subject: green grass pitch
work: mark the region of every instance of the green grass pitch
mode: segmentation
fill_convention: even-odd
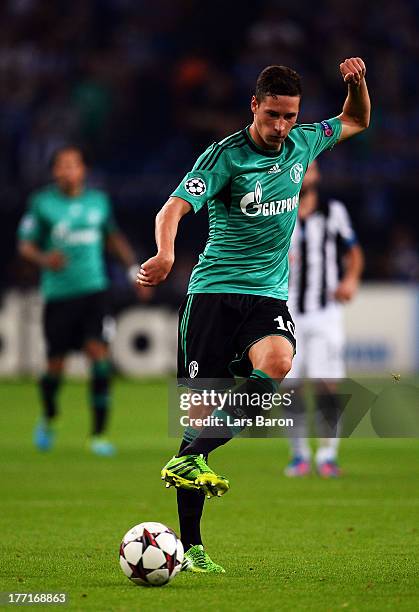
[[[68,592],[71,610],[167,612],[237,610],[419,610],[419,457],[417,440],[347,440],[342,443],[341,460],[346,475],[335,481],[323,481],[314,476],[304,480],[288,480],[281,473],[288,456],[284,440],[237,440],[214,453],[211,465],[230,477],[232,489],[224,498],[211,500],[206,504],[204,534],[208,552],[228,570],[225,575],[205,576],[182,573],[170,585],[160,588],[141,588],[130,583],[119,569],[118,549],[121,536],[136,523],[148,520],[160,521],[178,530],[174,491],[165,489],[159,477],[160,468],[177,448],[178,441],[167,436],[167,391],[164,381],[116,381],[111,435],[120,451],[113,459],[91,457],[84,444],[89,421],[84,383],[67,382],[62,394],[62,415],[56,448],[50,454],[39,454],[32,448],[31,434],[38,413],[37,390],[32,382],[0,382],[0,515],[1,535],[0,558],[0,592]]]

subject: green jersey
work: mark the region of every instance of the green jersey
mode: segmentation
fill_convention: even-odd
[[[288,254],[291,237],[296,221],[301,184],[308,166],[323,150],[332,148],[340,137],[342,126],[338,117],[319,123],[295,125],[283,143],[279,152],[262,149],[252,140],[248,127],[212,145],[203,153],[172,195],[186,200],[196,213],[207,203],[209,216],[209,235],[206,246],[193,270],[187,293],[233,293],[261,295],[286,300],[288,296]]]
[[[35,193],[30,197],[28,209],[20,224],[18,232],[19,239],[36,243],[42,251],[60,250],[65,258],[65,266],[57,271],[43,268],[41,278],[41,289],[45,299],[52,300],[73,297],[106,289],[108,285],[104,259],[104,238],[116,228],[109,199],[103,192],[87,188],[77,197],[67,197],[58,187],[52,186]]]

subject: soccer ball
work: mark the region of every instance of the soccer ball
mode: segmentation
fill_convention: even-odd
[[[126,533],[121,543],[119,554],[120,565],[125,575],[137,585],[144,585],[161,586],[171,581],[181,569],[184,553],[182,542],[177,537],[174,531],[159,522],[145,522],[135,526]]]

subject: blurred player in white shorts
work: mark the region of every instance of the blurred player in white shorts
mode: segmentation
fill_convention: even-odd
[[[314,379],[315,424],[318,443],[315,459],[316,468],[320,476],[327,478],[340,476],[337,457],[339,443],[337,424],[340,408],[336,392],[336,380],[345,377],[344,354],[344,336],[342,304],[352,299],[357,289],[363,266],[363,256],[345,206],[337,200],[324,200],[319,192],[320,173],[317,162],[313,162],[306,173],[301,190],[298,219],[291,242],[290,257],[289,309],[295,322],[297,338],[297,352],[287,379],[299,379],[299,383],[295,390],[294,401],[289,413],[294,419],[294,428],[290,439],[291,459],[284,472],[288,476],[305,476],[311,472],[311,449],[309,444],[307,415],[301,379],[305,378]]]

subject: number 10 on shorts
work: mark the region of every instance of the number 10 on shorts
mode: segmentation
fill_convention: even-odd
[[[275,322],[278,322],[278,325],[276,329],[284,331],[289,331],[295,339],[295,328],[294,324],[290,321],[288,320],[285,326],[283,316],[279,316],[274,319]]]

